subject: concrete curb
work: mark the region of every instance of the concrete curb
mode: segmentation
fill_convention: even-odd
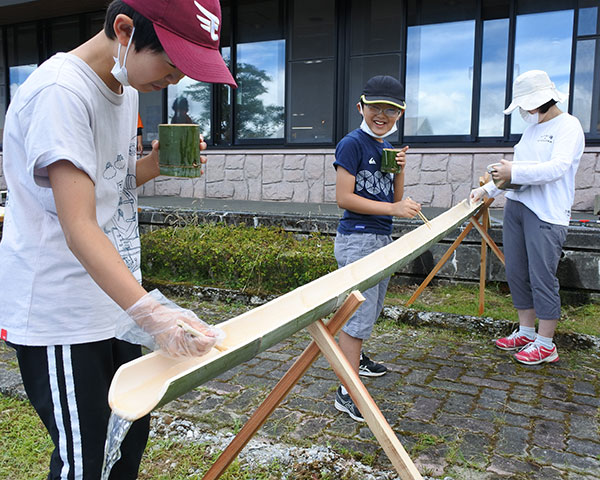
[[[482,317],[461,315],[437,312],[425,312],[403,307],[393,306],[385,306],[382,315],[393,320],[417,327],[435,327],[464,332],[474,332],[488,335],[492,338],[511,333],[517,327],[513,321],[492,319],[491,317]],[[555,332],[554,342],[558,347],[570,349],[592,349],[600,352],[600,338],[595,336],[568,332]]]

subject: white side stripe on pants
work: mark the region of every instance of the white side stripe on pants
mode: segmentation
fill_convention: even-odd
[[[63,366],[65,374],[65,381],[67,401],[72,434],[74,462],[74,478],[77,480],[83,477],[82,443],[76,397],[75,398],[74,382],[71,355],[71,350],[70,346],[63,346]]]
[[[71,426],[74,455],[74,476],[75,480],[83,478],[81,439],[79,425],[79,421],[75,396],[70,346],[63,346],[63,367],[67,401],[67,405]],[[49,378],[54,409],[54,416],[59,438],[58,444],[59,454],[63,463],[63,467],[61,473],[61,479],[68,479],[69,467],[66,430],[64,422],[63,410],[61,405],[58,378],[58,373],[56,361],[56,348],[50,345],[47,350]]]

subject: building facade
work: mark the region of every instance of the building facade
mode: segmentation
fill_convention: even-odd
[[[332,166],[335,144],[361,122],[356,106],[362,86],[372,75],[385,74],[399,78],[406,87],[407,110],[391,140],[396,145],[410,145],[405,192],[423,205],[448,208],[466,197],[489,163],[512,157],[512,148],[525,126],[519,115],[505,116],[501,112],[510,101],[513,79],[525,70],[540,69],[547,71],[559,89],[570,94],[568,101],[558,106],[578,117],[586,134],[586,149],[578,174],[574,211],[591,211],[600,182],[600,4],[593,0],[222,0],[221,50],[240,87],[235,90],[185,79],[164,91],[139,95],[146,146],[158,136],[158,123],[178,123],[183,116],[199,124],[209,145],[205,176],[194,180],[161,176],[140,189],[140,195],[178,195],[187,197],[304,202],[335,202],[335,173]],[[46,0],[38,1],[8,0],[0,10],[0,129],[10,97],[31,71],[56,51],[67,51],[102,29],[104,3],[96,0]]]

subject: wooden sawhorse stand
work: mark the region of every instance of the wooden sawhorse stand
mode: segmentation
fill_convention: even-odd
[[[483,207],[474,216],[470,217],[470,222],[460,234],[439,261],[431,272],[406,303],[406,306],[410,306],[418,297],[423,291],[437,273],[443,266],[468,234],[474,226],[482,236],[481,247],[480,270],[479,293],[479,315],[483,315],[484,309],[485,287],[487,250],[488,245],[501,262],[505,265],[505,259],[502,252],[489,235],[488,230],[490,224],[489,215],[489,207],[494,199],[490,197],[484,201]]]
[[[202,480],[215,480],[219,478],[301,378],[317,358],[319,353],[323,354],[361,412],[370,428],[400,476],[401,480],[423,480],[421,476],[392,429],[351,366],[335,341],[334,336],[341,328],[365,299],[359,291],[352,291],[327,325],[320,319],[306,328],[314,339],[281,379],[239,432],[221,454],[204,476]]]

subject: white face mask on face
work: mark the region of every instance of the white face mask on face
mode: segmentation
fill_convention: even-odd
[[[520,114],[521,116],[526,123],[531,124],[535,124],[539,123],[539,112],[532,114],[525,110],[520,107],[519,106]]]
[[[365,119],[363,114],[362,105],[359,105],[359,111],[363,118],[361,125],[360,124],[360,129],[369,135],[376,138],[382,139],[396,132],[397,130],[397,121],[393,123],[393,127],[389,131],[382,135],[378,135],[374,133],[368,125]]]
[[[119,42],[117,57],[113,57],[115,64],[111,70],[111,74],[124,86],[129,86],[128,75],[127,70],[125,65],[129,49],[132,43],[133,35],[135,31],[135,27],[133,27],[131,35],[126,48],[122,66],[120,63],[120,57],[121,45]]]

